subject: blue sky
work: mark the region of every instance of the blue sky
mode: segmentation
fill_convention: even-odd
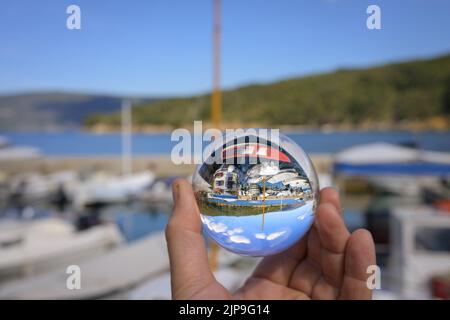
[[[212,0],[148,0],[137,1],[47,0],[31,1],[15,0],[2,3],[0,7],[0,94],[26,91],[57,90],[147,96],[186,95],[209,91],[211,86],[212,72]],[[330,71],[338,68],[368,66],[409,59],[432,57],[450,52],[450,0],[398,0],[394,1],[366,0],[223,0],[222,83],[226,89],[253,82],[269,82],[288,77]],[[366,25],[366,9],[369,4],[378,4],[381,8],[382,30],[367,30]],[[66,7],[74,3],[81,7],[81,30],[67,30],[66,25]]]

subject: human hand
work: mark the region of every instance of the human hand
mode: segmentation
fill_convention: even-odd
[[[203,237],[199,212],[190,183],[183,179],[179,179],[173,183],[174,210],[166,228],[166,235],[168,246],[171,270],[172,299],[249,299],[253,300],[266,299],[371,299],[371,291],[367,286],[367,266],[375,264],[375,248],[371,234],[366,230],[360,229],[350,234],[343,221],[338,192],[332,188],[325,188],[321,192],[314,223],[307,235],[290,248],[281,253],[263,258],[245,284],[236,293],[231,293],[217,281],[209,267],[206,245]]]

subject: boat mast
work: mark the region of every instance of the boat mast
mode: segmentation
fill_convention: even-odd
[[[125,99],[122,101],[121,112],[122,150],[122,175],[126,176],[127,175],[131,175],[132,171],[132,143],[131,134],[132,136],[131,129],[132,124],[131,121],[131,108],[132,106],[130,100]]]

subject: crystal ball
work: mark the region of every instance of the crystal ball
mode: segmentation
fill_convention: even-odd
[[[307,233],[313,222],[319,193],[318,179],[311,161],[303,149],[288,137],[276,131],[264,129],[264,133],[254,129],[244,133],[229,135],[223,139],[218,139],[208,154],[204,155],[205,161],[197,167],[192,179],[194,191],[205,233],[222,247],[237,254],[249,256],[263,256],[272,255],[285,250],[294,244]]]

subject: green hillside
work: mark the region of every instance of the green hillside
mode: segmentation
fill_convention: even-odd
[[[317,126],[325,124],[338,125],[346,124],[356,126],[365,122],[394,124],[404,121],[414,121],[418,122],[438,118],[449,124],[450,108],[450,55],[434,59],[393,64],[365,69],[351,70],[341,70],[331,73],[291,79],[264,85],[251,85],[223,92],[223,116],[224,124],[273,126],[282,125],[302,125]],[[168,99],[136,106],[133,112],[133,121],[137,126],[168,125],[175,127],[192,125],[194,120],[210,120],[210,95],[189,97]],[[86,125],[92,128],[101,124],[116,129],[120,122],[120,114],[96,115],[87,118]]]

